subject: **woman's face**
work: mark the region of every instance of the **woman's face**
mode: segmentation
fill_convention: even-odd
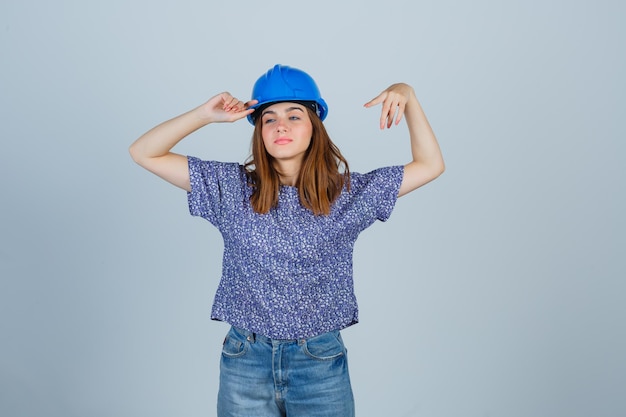
[[[312,136],[313,129],[309,114],[305,107],[301,104],[289,102],[282,102],[271,105],[264,109],[261,115],[262,130],[261,131],[265,148],[270,155],[278,162],[285,162],[289,161],[302,162],[304,155],[310,144]]]

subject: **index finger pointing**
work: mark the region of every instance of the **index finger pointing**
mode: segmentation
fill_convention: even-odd
[[[368,102],[364,104],[364,107],[368,107],[368,108],[376,105],[384,101],[386,96],[386,92],[384,92],[380,94],[379,95]]]

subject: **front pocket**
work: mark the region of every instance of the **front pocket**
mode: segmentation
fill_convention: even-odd
[[[246,353],[247,349],[248,343],[245,337],[240,334],[233,329],[231,329],[226,336],[224,341],[222,350],[222,354],[227,357],[234,358],[242,356]]]
[[[306,340],[303,345],[303,351],[309,356],[318,360],[331,360],[345,355],[345,347],[339,332],[330,332]]]

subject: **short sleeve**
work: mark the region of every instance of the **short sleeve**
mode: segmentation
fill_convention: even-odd
[[[187,194],[189,210],[191,215],[204,218],[217,227],[222,223],[224,212],[241,193],[242,186],[241,167],[238,163],[226,163],[214,161],[204,161],[194,157],[188,157],[188,161],[191,189]]]
[[[375,173],[374,187],[378,192],[378,202],[377,219],[381,221],[386,221],[390,216],[395,206],[397,200],[400,187],[402,182],[404,170],[404,166],[394,166],[392,167],[382,168],[373,172]]]
[[[402,181],[404,170],[404,166],[392,166],[377,169],[366,174],[362,174],[355,178],[352,184],[358,197],[360,204],[367,208],[374,220],[386,221],[390,216],[395,206]]]

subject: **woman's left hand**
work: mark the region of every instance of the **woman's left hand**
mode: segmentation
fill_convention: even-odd
[[[380,129],[389,128],[394,124],[397,125],[402,119],[407,105],[411,99],[416,100],[413,88],[409,85],[404,83],[398,83],[390,86],[374,98],[365,104],[364,107],[369,108],[381,103],[382,103],[382,108],[380,120]]]

